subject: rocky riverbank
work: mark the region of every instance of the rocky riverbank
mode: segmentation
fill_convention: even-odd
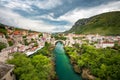
[[[82,69],[82,74],[81,75],[83,79],[94,80],[95,80],[95,78],[92,74],[91,76],[89,69]]]

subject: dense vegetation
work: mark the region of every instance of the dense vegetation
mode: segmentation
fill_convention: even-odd
[[[0,53],[1,51],[1,50],[7,47],[5,43],[0,42]]]
[[[12,41],[8,41],[9,46],[13,46],[14,44],[14,42]]]
[[[5,25],[1,24],[0,25],[0,33],[3,33],[5,36],[7,34],[7,30],[5,29]]]
[[[83,45],[80,47],[77,43],[73,48],[71,47],[66,47],[65,49],[67,53],[70,57],[73,63],[78,65],[80,69],[78,70],[89,69],[90,72],[88,73],[91,74],[96,77],[96,80],[119,80],[120,78],[120,52],[119,50],[115,50],[110,48],[102,49],[97,49],[92,46],[87,45]]]
[[[97,34],[98,33],[102,35],[119,35],[120,33],[120,21],[119,23],[120,19],[120,11],[115,11],[117,12],[111,12],[105,13],[95,16],[85,19],[81,19],[77,21],[73,27],[68,31],[67,32],[67,33],[72,32],[78,34]]]
[[[46,45],[43,49],[39,50],[36,54],[29,57],[28,58],[25,54],[21,53],[16,53],[14,54],[14,58],[10,60],[8,60],[8,63],[16,65],[15,66],[14,73],[16,74],[17,80],[32,80],[30,79],[35,80],[53,80],[55,76],[54,67],[53,62],[51,56],[47,56],[44,54],[42,54],[47,52],[49,50],[45,47],[49,47],[51,46],[49,43],[49,46],[47,42]],[[42,52],[41,54],[41,50],[43,52],[43,53]],[[51,54],[50,52],[49,54]]]

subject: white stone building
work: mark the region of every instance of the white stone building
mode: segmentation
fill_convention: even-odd
[[[105,48],[110,47],[114,47],[114,42],[104,42],[96,44],[95,43],[95,47],[98,48]]]

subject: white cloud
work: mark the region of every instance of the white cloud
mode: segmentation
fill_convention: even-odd
[[[10,9],[4,8],[0,8],[0,21],[1,23],[6,24],[12,26],[21,28],[31,30],[43,32],[62,32],[66,30],[68,30],[68,25],[62,26],[56,26],[48,24],[47,24],[44,22],[40,20],[34,20],[28,19],[24,17],[23,17],[17,13],[14,12]],[[48,14],[50,15],[38,16],[37,17],[43,18],[47,17],[51,20],[56,20],[53,18],[51,18],[55,15],[52,13]]]
[[[35,2],[36,6],[37,6],[42,9],[51,9],[62,4],[62,1],[60,0],[41,0],[43,1]]]
[[[86,18],[102,13],[112,11],[118,11],[116,10],[120,11],[120,1],[115,1],[117,2],[110,2],[110,3],[98,6],[86,9],[78,9],[78,8],[65,14],[65,15],[59,17],[58,20],[65,20],[71,22],[73,25],[75,22],[76,21],[79,19]]]
[[[69,30],[71,26],[72,25],[67,25],[63,27],[66,29],[64,30]]]
[[[38,19],[36,18],[41,18],[51,20],[56,21],[57,19],[52,18],[54,17],[54,13],[50,13],[48,14],[37,16],[33,17],[35,18]]]
[[[29,12],[33,11],[33,9],[31,7],[30,3],[26,2],[28,1],[15,0],[11,1],[12,0],[6,0],[5,2],[6,2],[8,3],[4,3],[4,1],[5,0],[1,0],[1,3],[4,7],[12,9],[18,9],[23,10]],[[32,2],[31,1],[31,3],[32,3]]]
[[[62,4],[62,1],[60,0],[23,0],[25,1],[21,0],[1,0],[1,4],[5,4],[3,6],[11,8],[18,8],[27,9],[31,9],[30,6],[32,5],[36,6],[41,9],[51,9]],[[8,3],[5,3],[6,2]]]
[[[70,29],[70,25],[66,25],[62,26],[56,26],[56,28],[52,31],[55,32],[63,32]]]
[[[46,32],[52,32],[56,27],[57,26],[49,25],[47,24],[39,20],[40,21],[27,19],[14,12],[12,12],[12,11],[7,9],[5,10],[0,8],[0,23],[1,21],[4,25],[5,24],[18,27],[25,29],[28,29],[29,31],[29,29],[37,31]]]

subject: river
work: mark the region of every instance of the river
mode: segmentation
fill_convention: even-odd
[[[70,63],[69,59],[65,53],[63,46],[63,43],[62,45],[59,41],[56,45],[56,46],[54,50],[55,59],[56,65],[56,72],[59,79],[60,80],[82,80],[80,76],[81,75],[76,74],[73,69],[71,64]]]

